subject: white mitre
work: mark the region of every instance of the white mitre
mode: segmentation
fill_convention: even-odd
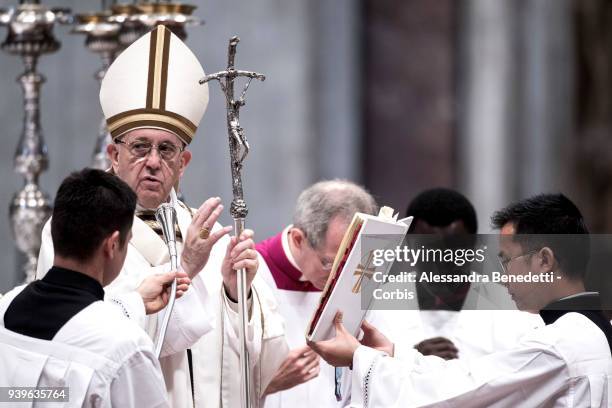
[[[101,84],[100,100],[110,134],[114,140],[129,131],[141,128],[156,128],[172,132],[187,144],[191,143],[208,103],[209,93],[207,84],[200,85],[198,81],[206,75],[194,53],[175,35],[164,25],[160,25],[143,36],[122,52],[109,68]]]

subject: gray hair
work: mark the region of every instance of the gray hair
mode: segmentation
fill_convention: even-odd
[[[352,182],[345,180],[336,179],[318,182],[302,192],[298,198],[293,217],[293,225],[303,231],[310,244],[314,248],[320,248],[324,243],[329,223],[333,218],[340,217],[348,224],[356,212],[360,212],[368,214],[376,214],[378,207],[373,197],[362,187]]]

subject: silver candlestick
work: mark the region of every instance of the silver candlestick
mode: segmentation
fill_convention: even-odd
[[[101,83],[107,70],[114,59],[116,54],[120,48],[119,38],[120,24],[112,20],[110,12],[79,14],[75,16],[75,20],[76,24],[71,32],[86,35],[85,45],[91,51],[98,54],[102,60],[102,67],[95,73],[94,77]],[[91,167],[104,170],[109,169],[110,163],[107,156],[106,149],[111,140],[110,134],[107,127],[106,120],[102,118],[99,127],[93,154]]]
[[[157,25],[162,24],[168,28],[183,41],[187,38],[186,26],[197,25],[201,25],[205,23],[197,17],[192,15],[197,6],[180,3],[176,3],[171,1],[165,1],[149,2],[143,1],[135,5],[140,12],[133,17],[150,30]]]
[[[136,5],[132,4],[120,3],[122,4],[115,4],[111,6],[112,14],[109,20],[113,22],[117,23],[121,26],[118,36],[120,47],[119,52],[126,48],[148,31],[147,27],[138,21],[137,15],[140,13]]]
[[[22,57],[26,70],[17,78],[24,92],[24,127],[14,157],[14,170],[25,178],[24,187],[14,195],[10,208],[10,216],[13,236],[19,250],[25,254],[25,262],[21,267],[26,276],[26,281],[31,281],[35,277],[37,258],[40,247],[42,227],[50,215],[51,207],[49,196],[39,188],[39,175],[48,168],[48,155],[40,123],[40,107],[39,102],[40,88],[45,81],[45,77],[36,71],[37,62],[40,55],[57,51],[61,44],[54,38],[52,30],[56,22],[67,23],[69,10],[49,9],[35,1],[22,0],[19,6],[8,10],[0,14],[0,25],[8,26],[8,33],[5,40],[0,46],[5,52]]]

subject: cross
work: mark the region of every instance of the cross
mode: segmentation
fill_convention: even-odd
[[[371,280],[376,268],[370,266],[373,256],[373,251],[370,251],[366,263],[365,261],[365,266],[360,263],[357,267],[353,274],[355,276],[359,276],[355,284],[352,289],[352,293],[358,293],[360,292],[364,276]]]
[[[233,196],[230,212],[233,218],[245,218],[248,212],[248,209],[244,200],[243,195],[241,173],[243,161],[249,153],[250,147],[243,130],[239,123],[239,111],[241,107],[245,105],[245,101],[246,93],[253,79],[264,81],[266,76],[259,73],[250,71],[236,70],[234,63],[237,45],[240,40],[236,35],[229,40],[228,53],[228,64],[226,70],[205,76],[199,81],[200,85],[216,79],[218,81],[226,99],[227,117],[227,122],[231,161],[231,165]],[[249,78],[242,91],[238,99],[234,99],[234,80],[239,77],[245,77]]]

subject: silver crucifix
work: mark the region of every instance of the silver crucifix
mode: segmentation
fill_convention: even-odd
[[[230,213],[234,220],[234,230],[238,238],[245,229],[245,219],[248,213],[248,208],[244,200],[243,193],[241,172],[243,163],[250,150],[243,128],[239,125],[239,109],[245,105],[245,97],[252,79],[265,80],[265,76],[256,72],[236,70],[234,66],[237,45],[239,41],[239,37],[235,36],[229,40],[227,69],[207,76],[200,80],[200,85],[216,79],[226,97],[227,119],[231,165],[233,199],[230,209]],[[248,321],[247,298],[249,289],[246,284],[246,269],[243,268],[237,271],[237,283],[240,324],[239,328],[240,342],[241,384],[241,400],[243,408],[251,408],[251,385],[248,353],[246,339],[246,330]],[[238,99],[234,99],[234,80],[239,77],[244,77],[248,79]]]

